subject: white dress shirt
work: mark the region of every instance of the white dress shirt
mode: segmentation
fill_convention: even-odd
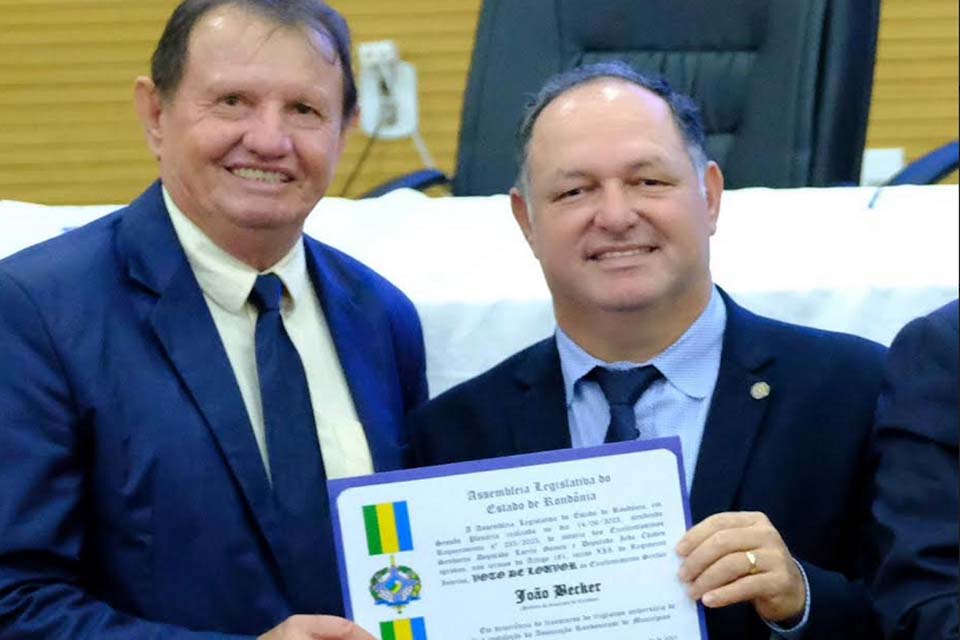
[[[357,414],[324,314],[308,273],[303,242],[298,242],[277,264],[261,272],[235,258],[220,248],[176,206],[164,187],[164,200],[176,233],[199,284],[232,367],[268,476],[270,472],[254,342],[257,310],[248,300],[256,278],[261,273],[276,273],[285,287],[281,313],[284,325],[303,363],[327,477],[339,478],[373,473],[373,463],[364,431]]]

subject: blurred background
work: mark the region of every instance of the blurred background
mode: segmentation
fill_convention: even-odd
[[[133,79],[148,72],[151,51],[176,0],[0,0],[0,198],[50,204],[96,204],[128,202],[156,177],[155,163],[147,150],[132,105]],[[878,49],[866,147],[878,164],[865,163],[881,172],[892,163],[908,162],[958,135],[958,7],[957,0],[882,0]],[[351,24],[355,53],[360,43],[392,40],[401,59],[416,69],[420,133],[438,167],[449,174],[454,170],[461,110],[480,5],[479,0],[331,0]],[[422,155],[409,138],[375,141],[345,194],[344,186],[370,140],[358,129],[352,137],[329,195],[357,196],[395,176],[423,167]],[[956,171],[945,182],[957,183]]]

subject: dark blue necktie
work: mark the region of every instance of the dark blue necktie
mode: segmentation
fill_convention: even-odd
[[[301,360],[284,326],[280,312],[283,284],[276,274],[265,274],[257,277],[249,299],[259,311],[255,334],[256,357],[273,493],[288,554],[281,560],[282,570],[294,608],[299,613],[340,613],[341,604],[335,560],[332,556],[332,536],[326,487],[326,479],[306,377]]]
[[[634,406],[641,396],[654,381],[661,377],[659,370],[652,364],[627,370],[613,370],[597,366],[586,376],[599,384],[607,400],[610,410],[610,421],[604,443],[618,442],[637,439],[639,435],[636,423]]]

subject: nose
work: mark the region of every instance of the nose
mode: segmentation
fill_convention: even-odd
[[[638,216],[632,204],[625,186],[619,183],[603,185],[597,211],[593,221],[595,225],[613,233],[618,233],[628,230],[636,224]]]
[[[262,158],[277,158],[282,157],[290,153],[292,149],[292,141],[286,125],[282,111],[278,109],[265,107],[256,111],[249,120],[243,140],[244,146],[253,153]]]

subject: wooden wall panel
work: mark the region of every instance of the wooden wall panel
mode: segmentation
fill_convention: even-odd
[[[137,195],[156,174],[155,163],[146,149],[132,106],[133,79],[148,71],[148,58],[174,2],[113,0],[0,0],[0,197],[57,204],[70,203],[125,202]]]
[[[156,166],[146,149],[132,106],[133,78],[147,72],[150,52],[176,0],[0,0],[0,198],[62,204],[126,202],[156,176]],[[958,9],[954,0],[883,0],[879,51],[868,147],[905,147],[909,159],[958,135]],[[393,38],[403,58],[415,64],[419,74],[421,130],[428,147],[442,169],[449,172],[454,168],[460,112],[480,0],[332,0],[351,23],[355,42]],[[411,141],[378,141],[349,193],[353,196],[391,177],[420,168],[420,160]],[[367,139],[359,131],[352,135],[331,194],[339,194]]]
[[[355,43],[387,39],[395,41],[402,58],[414,65],[418,74],[420,109],[420,127],[424,141],[440,168],[449,174],[454,168],[462,98],[468,70],[480,0],[407,0],[401,3],[382,0],[333,0],[333,4],[342,10],[351,26]],[[366,162],[347,195],[357,195],[392,178],[423,167],[411,139],[393,141],[376,141]],[[331,192],[338,195],[343,193],[344,182],[359,159],[360,154],[368,139],[359,130],[354,132],[346,150]]]
[[[148,71],[150,55],[164,23],[177,2],[171,0],[0,0],[0,198],[62,204],[125,202],[136,196],[156,175],[155,162],[148,153],[132,105],[133,79]],[[351,23],[355,42],[393,38],[403,58],[415,64],[419,74],[421,131],[430,151],[445,172],[453,169],[462,97],[480,0],[408,0],[400,4],[383,0],[333,0]],[[355,195],[396,175],[420,168],[420,160],[411,141],[378,141],[350,191]],[[357,130],[352,136],[330,193],[339,194],[367,139]]]
[[[957,3],[951,0],[883,0],[873,98],[867,141],[867,147],[903,147],[908,161],[944,143],[958,138],[958,79],[958,20],[960,13]],[[955,183],[958,177],[955,172],[949,181]]]

